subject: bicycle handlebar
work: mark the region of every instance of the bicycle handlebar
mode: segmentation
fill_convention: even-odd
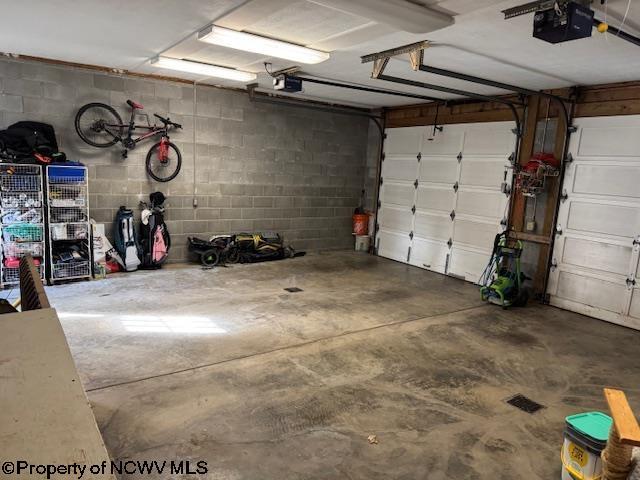
[[[182,128],[182,125],[179,124],[171,121],[170,120],[169,118],[165,118],[159,115],[154,113],[154,116],[158,118],[160,121],[166,125],[171,125],[175,127],[176,128]]]

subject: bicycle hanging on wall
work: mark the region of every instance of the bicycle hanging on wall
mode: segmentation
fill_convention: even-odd
[[[172,129],[182,129],[181,125],[159,115],[153,114],[163,125],[139,125],[134,122],[137,111],[143,109],[143,105],[128,99],[127,103],[131,108],[131,114],[129,123],[125,124],[116,110],[109,105],[102,103],[89,103],[80,108],[75,118],[75,127],[78,134],[85,143],[98,148],[106,148],[120,143],[124,148],[122,155],[126,159],[129,150],[133,150],[140,141],[153,137],[160,136],[160,141],[151,146],[146,157],[146,170],[149,176],[159,182],[167,182],[175,178],[181,169],[182,157],[181,153],[177,146],[171,142],[168,133]],[[136,130],[148,131],[138,136],[133,136]]]

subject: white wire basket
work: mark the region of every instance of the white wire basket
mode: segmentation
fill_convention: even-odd
[[[18,223],[40,224],[43,223],[43,213],[41,208],[23,208],[11,208],[9,209],[3,208],[0,213],[2,217],[2,225],[12,225]]]
[[[55,241],[58,240],[86,240],[89,236],[88,228],[89,228],[87,223],[56,223],[50,225],[51,239]]]
[[[86,185],[86,176],[51,176],[47,178],[50,185]]]
[[[4,192],[36,192],[40,191],[41,183],[40,175],[30,175],[12,174],[10,175],[3,175],[0,180],[0,189]]]
[[[6,163],[0,165],[0,174],[7,175],[19,174],[24,175],[35,175],[40,176],[42,172],[40,165],[30,164],[10,164]]]
[[[2,238],[3,242],[41,242],[43,239],[43,226],[36,224],[21,223],[2,227]]]
[[[38,208],[43,207],[42,197],[41,193],[19,192],[14,193],[10,192],[2,192],[0,195],[0,206],[4,209]]]
[[[81,262],[57,263],[52,264],[52,277],[58,280],[65,279],[80,278],[90,276],[90,261],[79,261]]]
[[[64,185],[50,185],[49,192],[50,205],[53,207],[85,207],[87,203],[86,185],[79,185],[66,184]]]
[[[24,256],[30,254],[35,257],[41,257],[44,252],[44,247],[42,242],[26,242],[22,243],[14,242],[4,242],[4,257],[10,257],[19,258]]]
[[[3,284],[20,284],[20,268],[8,268],[4,267],[2,271],[3,276],[2,280]],[[43,278],[44,270],[40,264],[36,268],[41,278]]]

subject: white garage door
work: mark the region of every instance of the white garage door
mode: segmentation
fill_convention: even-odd
[[[388,129],[385,144],[385,155],[381,176],[379,228],[376,243],[379,255],[438,272],[457,276],[476,283],[489,258],[495,234],[503,230],[509,198],[501,192],[502,182],[511,182],[511,171],[507,167],[515,146],[515,137],[512,130],[515,126],[511,121],[494,123],[447,125],[434,136],[432,128],[419,127]]]
[[[579,130],[572,137],[569,150],[573,160],[567,166],[563,188],[563,199],[560,206],[548,292],[553,305],[630,327],[640,329],[640,294],[638,274],[638,259],[640,252],[640,116],[583,118],[575,122]]]

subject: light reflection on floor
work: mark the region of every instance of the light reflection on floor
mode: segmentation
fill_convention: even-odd
[[[162,315],[158,316],[148,315],[118,315],[111,317],[120,321],[125,330],[132,332],[161,333],[174,333],[187,334],[191,333],[202,334],[224,334],[229,332],[225,329],[220,327],[211,319],[203,316],[183,315]],[[104,314],[89,314],[65,312],[59,312],[58,315],[61,319],[70,318],[101,318],[107,316]]]

